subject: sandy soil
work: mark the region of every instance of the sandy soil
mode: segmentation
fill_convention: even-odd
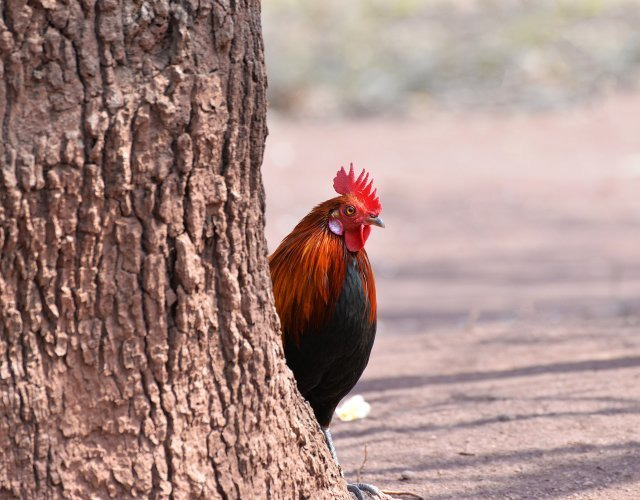
[[[335,443],[346,474],[391,489],[401,489],[435,499],[482,499],[559,498],[640,499],[640,96],[628,94],[560,114],[522,115],[436,115],[423,121],[403,122],[296,123],[272,120],[264,170],[268,201],[268,240],[272,249],[313,204],[332,196],[331,181],[338,164],[352,161],[374,172],[384,208],[385,230],[375,230],[368,245],[379,287],[379,334],[370,363],[354,393],[362,394],[372,405],[371,415],[362,421],[333,423]]]

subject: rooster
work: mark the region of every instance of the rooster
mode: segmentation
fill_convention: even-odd
[[[321,203],[311,210],[282,242],[269,259],[276,308],[281,321],[286,360],[296,379],[299,391],[312,407],[334,459],[338,462],[329,427],[335,410],[340,400],[356,385],[368,362],[376,333],[376,296],[374,276],[364,247],[373,226],[385,227],[380,215],[382,207],[365,169],[356,179],[352,164],[348,173],[341,167],[332,183],[339,196]],[[359,499],[363,499],[362,490],[382,498],[382,492],[375,487],[364,483],[348,484],[348,489]]]

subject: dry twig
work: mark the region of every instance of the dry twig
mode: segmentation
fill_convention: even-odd
[[[365,443],[364,448],[364,453],[363,460],[357,472],[357,483],[361,482],[361,476],[362,472],[364,469],[367,459],[367,446]]]

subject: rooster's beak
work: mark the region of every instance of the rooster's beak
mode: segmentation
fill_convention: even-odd
[[[380,217],[371,217],[367,219],[367,223],[370,225],[374,225],[382,228],[386,227],[383,221]]]

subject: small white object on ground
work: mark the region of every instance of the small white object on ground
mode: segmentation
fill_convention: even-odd
[[[342,404],[337,407],[335,412],[340,420],[345,422],[365,418],[370,413],[371,405],[365,401],[364,397],[360,395],[356,395],[345,400]]]

